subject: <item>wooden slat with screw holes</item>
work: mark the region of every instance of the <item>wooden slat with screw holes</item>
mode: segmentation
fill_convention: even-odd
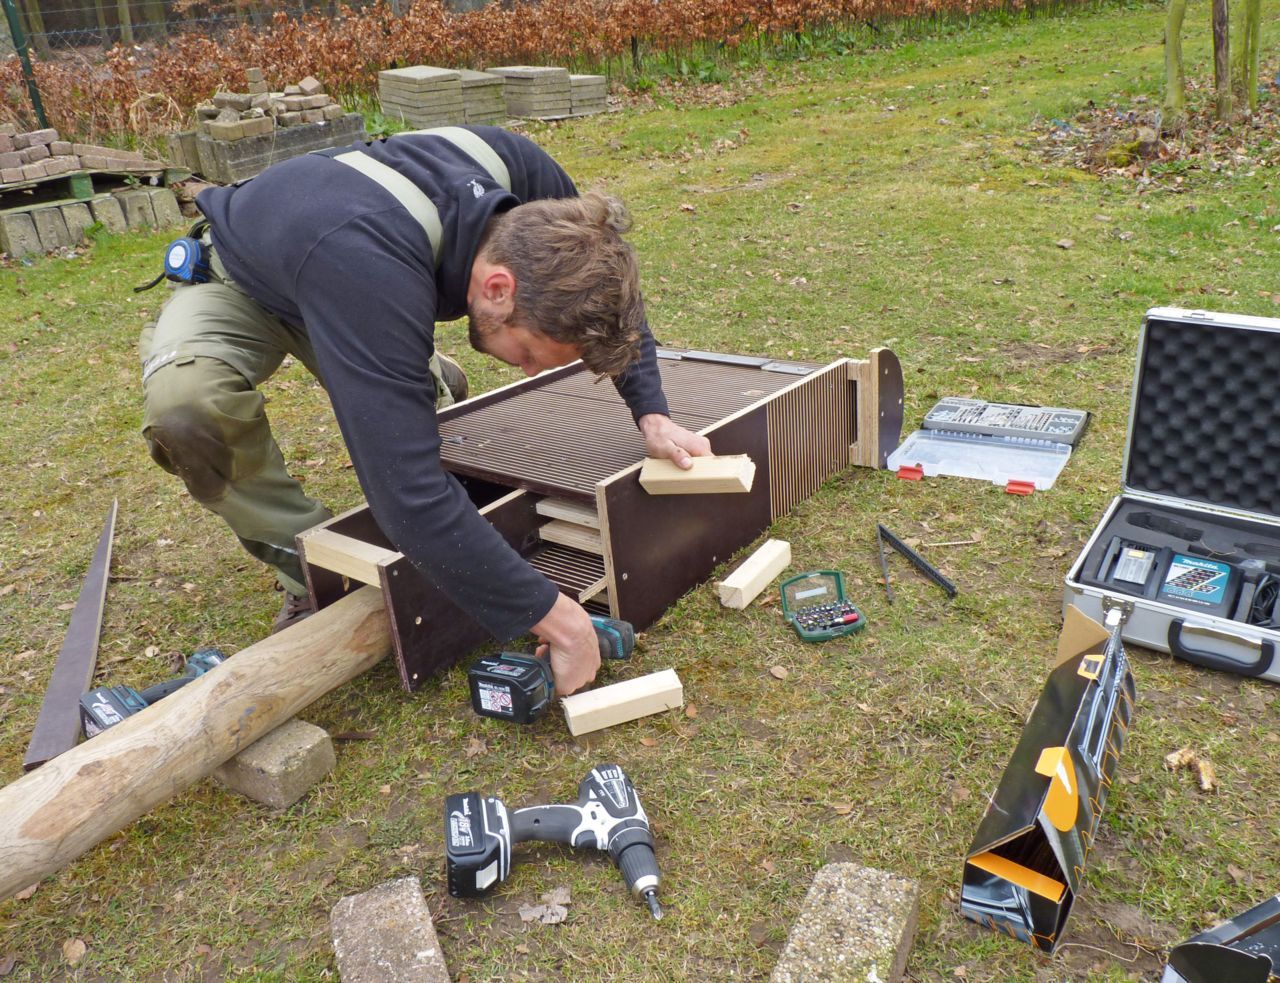
[[[732,609],[744,609],[791,563],[791,548],[787,540],[769,539],[717,586],[721,604]]]
[[[659,672],[566,697],[562,700],[566,721],[571,734],[576,736],[609,727],[617,724],[682,706],[684,702],[682,685],[674,669],[667,669]]]
[[[380,583],[378,568],[380,563],[392,563],[402,555],[397,552],[325,529],[317,529],[301,535],[300,540],[307,562],[364,584],[378,587]]]

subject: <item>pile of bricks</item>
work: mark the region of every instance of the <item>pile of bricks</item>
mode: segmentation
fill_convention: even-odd
[[[154,174],[164,170],[165,162],[147,161],[141,153],[94,145],[81,144],[62,140],[57,130],[51,128],[19,133],[13,124],[0,124],[0,186],[32,181],[84,170],[132,174]]]
[[[504,97],[509,115],[530,118],[556,118],[568,116],[572,111],[571,84],[568,70],[564,68],[525,66],[492,67],[489,72],[504,78]]]
[[[278,126],[286,127],[337,120],[345,115],[343,108],[328,96],[319,81],[309,76],[297,84],[287,86],[280,92],[271,92],[260,68],[246,69],[249,90],[243,93],[220,91],[209,101],[196,107],[198,130],[213,139],[229,141],[270,133]]]
[[[464,103],[462,79],[459,71],[429,66],[414,66],[408,68],[379,71],[379,99],[384,113],[416,127],[423,128],[464,122]]]
[[[570,77],[571,115],[585,115],[602,112],[606,110],[607,81],[605,76],[573,74]]]

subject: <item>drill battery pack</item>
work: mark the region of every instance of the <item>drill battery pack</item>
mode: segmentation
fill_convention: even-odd
[[[554,682],[548,660],[520,653],[504,652],[479,659],[469,668],[468,677],[473,710],[480,715],[518,723],[530,723],[542,715],[554,695]]]

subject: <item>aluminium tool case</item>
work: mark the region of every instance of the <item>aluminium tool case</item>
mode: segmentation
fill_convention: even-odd
[[[1100,619],[1104,596],[1133,600],[1135,608],[1124,628],[1123,639],[1209,668],[1280,681],[1280,482],[1280,319],[1156,307],[1146,313],[1139,338],[1122,487],[1066,577],[1064,603]]]

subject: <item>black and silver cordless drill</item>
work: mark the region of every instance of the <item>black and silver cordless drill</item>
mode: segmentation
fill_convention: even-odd
[[[467,672],[473,710],[480,715],[521,723],[531,723],[541,717],[554,699],[554,681],[549,658],[521,653],[503,652],[476,660]],[[635,645],[634,627],[628,622],[601,616],[590,616],[598,641],[602,660],[617,660],[630,658]]]
[[[593,848],[608,852],[633,894],[645,900],[654,919],[661,919],[663,913],[657,898],[659,874],[649,821],[632,782],[618,764],[600,764],[579,785],[579,798],[576,804],[530,806],[509,812],[499,799],[474,792],[447,796],[445,807],[445,826],[447,881],[450,894],[456,897],[479,897],[509,876],[513,844],[528,841],[557,842],[576,848]]]
[[[95,687],[80,697],[80,716],[85,738],[92,737],[149,706],[224,662],[227,657],[218,648],[204,647],[194,652],[186,661],[183,675],[160,682],[140,691],[126,685],[107,685]]]

